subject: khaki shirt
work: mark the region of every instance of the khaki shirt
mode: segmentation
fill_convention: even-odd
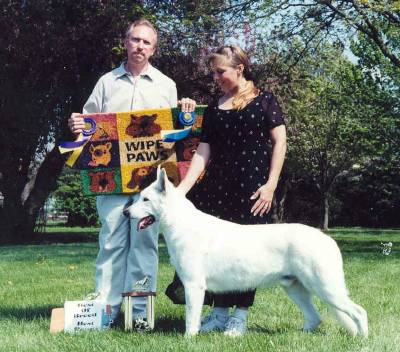
[[[145,72],[134,78],[130,73],[126,71],[123,62],[119,67],[109,72],[101,77],[96,84],[91,94],[83,108],[83,113],[112,112],[123,112],[144,109],[173,107],[177,107],[177,91],[175,82],[163,74],[157,69],[149,64]]]

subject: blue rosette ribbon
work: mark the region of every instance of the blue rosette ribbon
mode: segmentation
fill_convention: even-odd
[[[196,115],[194,111],[192,112],[185,112],[181,111],[179,115],[178,119],[181,124],[185,126],[191,126],[195,123],[196,119]]]

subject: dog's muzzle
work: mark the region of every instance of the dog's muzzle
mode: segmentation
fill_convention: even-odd
[[[153,224],[155,221],[155,217],[152,215],[150,215],[145,217],[141,219],[140,219],[137,225],[137,231],[142,230]]]
[[[123,209],[123,215],[127,217],[130,217],[129,210],[130,206],[133,204],[133,200],[131,200],[126,204],[125,205]]]

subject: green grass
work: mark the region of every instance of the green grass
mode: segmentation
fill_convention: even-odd
[[[227,338],[220,334],[208,334],[189,339],[183,338],[184,324],[184,311],[182,306],[174,306],[163,293],[173,275],[173,269],[169,263],[165,245],[160,241],[159,295],[156,300],[156,330],[148,334],[126,333],[120,328],[105,332],[83,332],[75,334],[49,334],[49,328],[51,308],[62,306],[65,300],[79,300],[93,290],[94,263],[97,252],[97,242],[90,242],[0,247],[0,351],[153,351],[244,351],[319,352],[354,351],[367,352],[400,351],[400,254],[400,230],[373,230],[344,228],[331,230],[330,234],[338,241],[344,256],[347,283],[352,299],[363,306],[369,313],[370,336],[367,341],[357,338],[350,338],[329,314],[326,306],[317,300],[317,305],[323,317],[323,323],[314,333],[304,334],[299,331],[303,321],[300,312],[279,287],[258,291],[255,304],[249,315],[249,333],[242,338],[235,339]],[[53,228],[48,230],[46,241],[53,242],[59,239],[68,242],[64,237],[84,238],[95,241],[97,230],[79,229],[75,232],[70,229]],[[391,255],[383,255],[381,242],[394,242]]]

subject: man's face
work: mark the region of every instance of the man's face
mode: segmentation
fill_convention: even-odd
[[[156,35],[152,29],[144,25],[140,25],[132,28],[131,29],[126,39],[125,37],[124,43],[124,47],[126,48],[128,57],[128,61],[134,64],[142,65],[147,63],[150,57],[154,54],[155,50],[156,41],[157,41]]]

